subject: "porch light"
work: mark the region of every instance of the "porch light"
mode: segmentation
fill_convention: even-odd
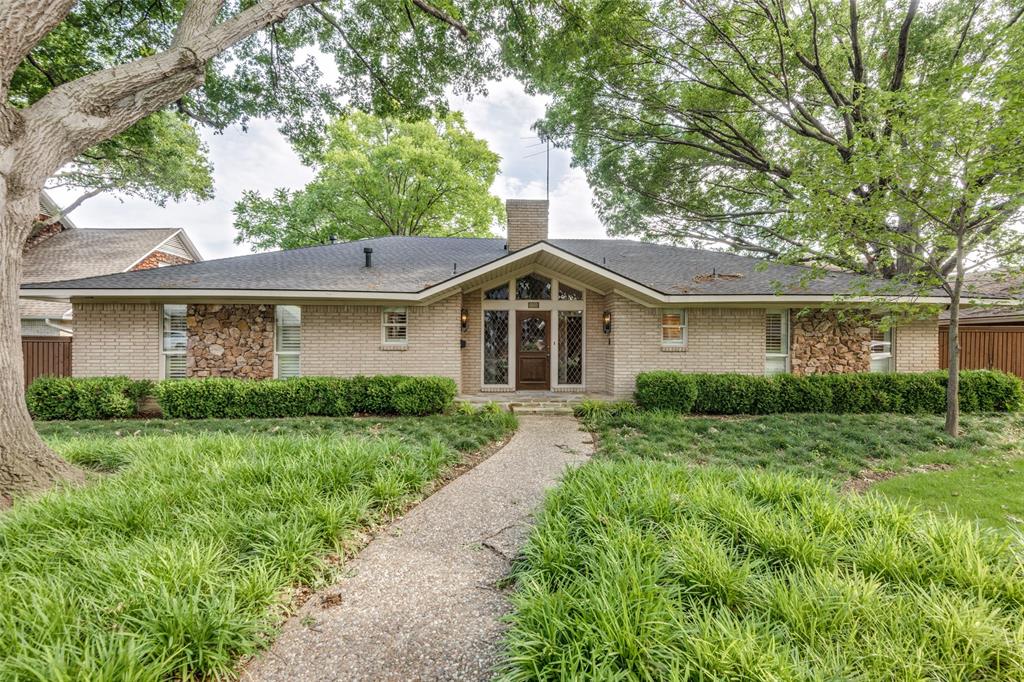
[[[469,318],[467,309],[462,308],[460,314],[461,327],[463,332],[465,332],[467,328]]]
[[[603,330],[604,334],[609,334],[611,331],[611,312],[607,310],[603,312],[602,320],[603,322]]]

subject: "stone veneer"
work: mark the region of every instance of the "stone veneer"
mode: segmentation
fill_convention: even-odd
[[[790,358],[791,372],[795,375],[866,372],[871,368],[871,328],[859,320],[842,320],[835,310],[811,310],[799,314],[791,313],[791,347]]]
[[[155,251],[144,258],[132,268],[133,271],[138,270],[150,269],[158,267],[162,264],[169,265],[189,264],[195,261],[188,258],[160,251]]]
[[[192,377],[230,377],[246,379],[259,379],[272,378],[274,374],[274,331],[273,327],[274,305],[212,304],[189,304],[187,312],[188,344],[187,349],[187,376]]]

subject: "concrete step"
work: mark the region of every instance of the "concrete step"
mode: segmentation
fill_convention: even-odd
[[[541,403],[513,403],[509,404],[509,409],[516,414],[523,415],[573,415],[573,405],[562,402],[560,403]]]

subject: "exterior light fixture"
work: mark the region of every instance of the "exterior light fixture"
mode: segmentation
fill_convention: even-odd
[[[607,310],[603,312],[602,322],[603,320],[603,330],[604,334],[609,334],[611,331],[611,312]]]
[[[466,331],[468,323],[469,317],[467,309],[463,308],[462,307],[460,315],[461,327],[463,332]]]

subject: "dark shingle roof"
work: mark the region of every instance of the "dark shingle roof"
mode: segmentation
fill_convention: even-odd
[[[504,239],[413,237],[386,237],[366,240],[233,257],[171,267],[60,282],[29,285],[24,288],[70,289],[89,288],[116,289],[199,289],[414,293],[507,256]],[[768,295],[779,293],[826,295],[857,292],[861,277],[835,272],[803,282],[811,271],[803,267],[775,264],[729,253],[623,240],[594,239],[590,240],[554,239],[547,243],[592,264],[667,295]],[[363,248],[373,248],[373,268],[365,268]]]

